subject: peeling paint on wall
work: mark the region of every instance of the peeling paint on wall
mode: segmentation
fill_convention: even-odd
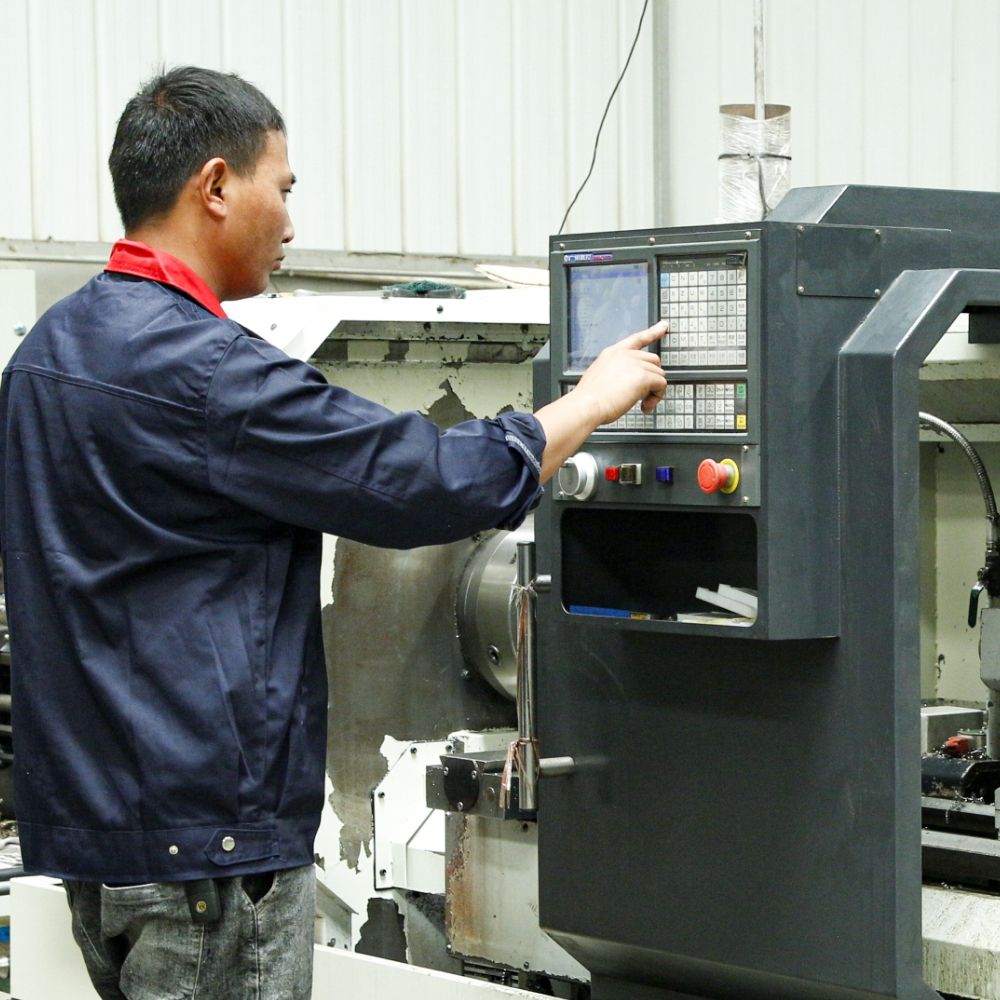
[[[388,771],[381,747],[387,734],[398,740],[445,739],[453,730],[494,728],[514,725],[515,705],[495,692],[485,680],[467,669],[458,643],[455,615],[458,580],[474,545],[471,541],[405,551],[374,548],[340,538],[337,543],[333,604],[324,610],[324,631],[330,688],[327,764],[333,787],[330,803],[341,822],[341,857],[356,868],[362,851],[371,852],[372,824],[370,793]]]
[[[441,381],[439,388],[443,390],[443,395],[430,406],[426,412],[428,417],[440,426],[449,427],[464,421],[474,419],[474,414],[466,408],[459,396],[455,393],[450,380]]]
[[[478,364],[465,362],[451,368],[443,362],[425,365],[413,362],[414,344],[410,346],[406,363],[380,363],[388,349],[387,343],[380,348],[380,360],[365,365],[317,363],[319,369],[330,382],[398,412],[411,410],[428,414],[441,397],[443,377],[468,417],[489,418],[508,410],[530,411],[532,406],[531,360],[514,364]],[[451,424],[436,421],[443,427]]]
[[[395,901],[381,898],[373,898],[368,901],[368,918],[361,931],[361,935],[355,949],[357,953],[375,956],[401,962],[406,962],[406,936],[404,930],[404,920]]]

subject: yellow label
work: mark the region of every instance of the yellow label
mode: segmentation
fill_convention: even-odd
[[[747,426],[747,416],[744,414],[736,414],[736,430],[746,430]]]

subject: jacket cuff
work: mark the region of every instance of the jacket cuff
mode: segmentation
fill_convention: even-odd
[[[508,413],[497,417],[496,421],[503,430],[508,447],[520,456],[537,481],[541,474],[541,463],[546,441],[544,432],[540,424],[533,415],[526,413]]]

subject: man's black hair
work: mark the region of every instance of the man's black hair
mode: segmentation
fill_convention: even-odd
[[[271,131],[286,131],[281,114],[262,92],[239,76],[187,65],[162,72],[147,82],[125,107],[117,126],[109,162],[116,201],[126,232],[171,208],[188,179],[209,159],[221,156],[239,176],[252,175]]]

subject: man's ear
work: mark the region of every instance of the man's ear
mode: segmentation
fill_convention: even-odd
[[[228,166],[225,160],[219,156],[205,162],[196,176],[196,191],[198,199],[207,212],[215,219],[220,221],[226,217],[228,209],[226,198],[226,186],[230,177]]]

